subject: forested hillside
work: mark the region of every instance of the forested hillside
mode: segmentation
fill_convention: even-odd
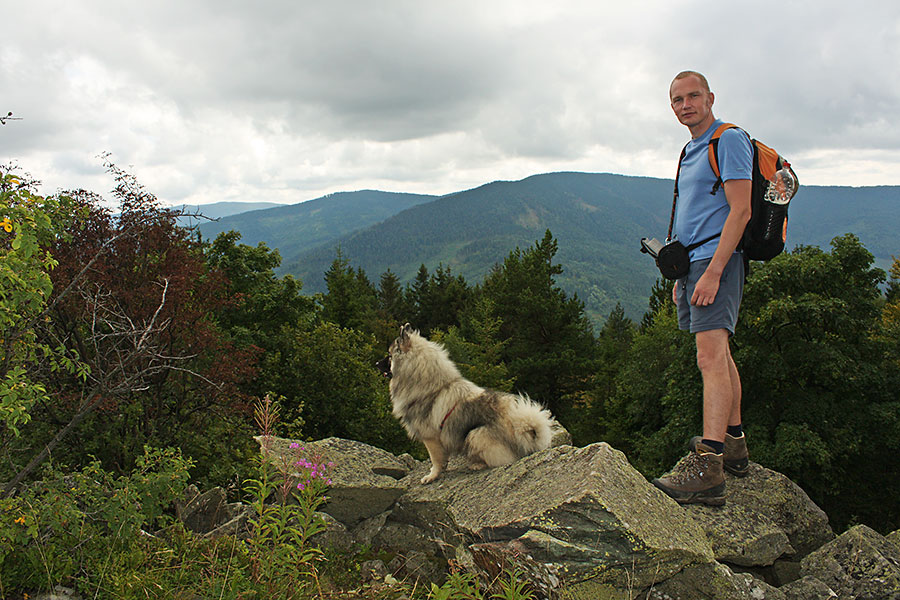
[[[805,186],[801,185],[800,192],[790,206],[789,234],[791,243],[826,247],[835,236],[850,233],[856,235],[885,267],[890,264],[892,256],[897,255],[900,236],[900,186],[851,187],[829,186]]]
[[[421,265],[432,271],[441,266],[473,283],[480,282],[511,248],[527,246],[549,228],[560,242],[560,260],[566,267],[559,277],[560,287],[584,301],[587,313],[596,326],[600,326],[618,303],[630,318],[638,319],[645,308],[646,291],[658,274],[652,261],[638,251],[641,236],[665,238],[671,204],[672,180],[589,173],[555,173],[533,176],[520,181],[496,182],[439,198],[412,197],[416,204],[408,208],[389,195],[339,194],[307,203],[244,214],[200,227],[208,237],[232,227],[241,232],[244,243],[252,245],[262,241],[282,254],[281,274],[290,273],[303,281],[305,294],[325,291],[324,274],[340,249],[343,257],[375,279],[389,269],[405,284],[410,283]],[[791,205],[788,245],[827,246],[834,237],[850,232],[858,235],[884,269],[890,264],[900,223],[900,187],[859,188],[804,186]],[[364,206],[379,213],[356,214]]]
[[[359,191],[338,193],[298,204],[245,212],[200,224],[199,230],[204,237],[211,240],[220,233],[231,230],[240,231],[244,243],[256,246],[260,241],[279,251],[283,257],[295,257],[314,248],[324,245],[333,249],[336,241],[351,233],[368,227],[410,207],[433,200],[434,196],[373,191]]]

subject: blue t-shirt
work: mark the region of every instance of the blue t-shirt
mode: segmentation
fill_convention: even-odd
[[[680,169],[674,231],[674,237],[686,246],[721,232],[730,209],[725,197],[724,186],[720,186],[715,195],[710,194],[716,181],[716,177],[709,163],[708,144],[714,132],[723,122],[717,119],[704,134],[688,143]],[[718,160],[723,182],[729,180],[752,179],[752,167],[753,151],[748,136],[741,129],[733,128],[722,133],[718,145]],[[720,238],[716,237],[700,247],[690,251],[691,262],[713,257]]]

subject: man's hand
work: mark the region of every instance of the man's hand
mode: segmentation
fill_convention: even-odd
[[[692,305],[701,306],[707,306],[713,304],[719,288],[721,274],[712,273],[708,268],[701,277],[696,285],[690,302]]]

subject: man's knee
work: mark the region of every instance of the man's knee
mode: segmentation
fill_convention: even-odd
[[[728,370],[728,358],[729,354],[728,345],[728,334],[727,330],[714,330],[696,333],[697,359],[697,364],[701,372],[705,372],[724,369]]]

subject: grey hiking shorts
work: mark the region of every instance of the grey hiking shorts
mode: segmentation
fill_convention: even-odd
[[[690,301],[696,284],[705,271],[711,260],[707,259],[692,262],[687,276],[676,281],[677,297],[677,312],[680,329],[696,333],[703,331],[719,329],[727,329],[732,336],[734,333],[743,291],[744,277],[744,263],[742,254],[734,252],[723,271],[715,300],[710,306],[691,306]]]

